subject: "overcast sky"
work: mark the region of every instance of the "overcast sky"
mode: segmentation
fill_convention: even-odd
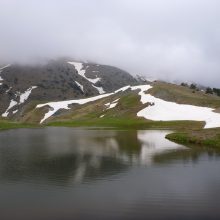
[[[170,80],[194,81],[207,85],[220,87],[220,0],[214,0],[0,0],[0,61],[5,63],[20,62],[24,63],[65,56],[69,56],[81,60],[90,60],[99,63],[114,65],[126,70],[133,74],[140,74]]]

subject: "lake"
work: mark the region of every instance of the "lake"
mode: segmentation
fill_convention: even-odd
[[[90,219],[178,219],[203,220],[220,219],[220,153],[202,148],[188,148],[172,143],[164,138],[169,131],[137,130],[121,130],[74,128],[61,128],[49,127],[41,129],[19,129],[0,132],[0,219],[5,220],[46,220],[51,219],[55,220]]]

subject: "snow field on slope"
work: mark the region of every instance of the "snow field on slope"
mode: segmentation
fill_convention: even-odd
[[[128,89],[135,90],[140,90],[138,94],[141,96],[141,103],[145,104],[147,103],[151,104],[147,107],[146,107],[137,113],[137,117],[143,117],[146,119],[157,121],[172,121],[183,120],[202,121],[206,122],[205,128],[220,127],[220,114],[214,112],[213,113],[214,109],[206,107],[192,106],[194,105],[178,104],[173,102],[169,102],[155,97],[151,95],[146,93],[153,86],[147,85],[142,85],[138,86],[126,86],[114,92],[85,99],[73,100],[57,102],[53,102],[37,105],[36,108],[40,108],[49,105],[50,109],[43,118],[40,123],[41,123],[51,116],[60,109],[71,109],[67,106],[75,103],[81,105],[90,102],[115,94],[119,92],[122,92]]]

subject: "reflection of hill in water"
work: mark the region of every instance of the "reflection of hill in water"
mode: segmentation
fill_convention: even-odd
[[[152,163],[164,161],[163,154],[169,160],[169,155],[178,154],[178,152],[185,152],[180,154],[185,156],[186,149],[179,150],[182,147],[170,142],[164,138],[166,131],[137,131],[133,130],[125,131],[93,130],[88,130],[68,128],[47,128],[45,129],[25,129],[13,130],[0,133],[0,181],[22,181],[26,180],[44,182],[56,184],[70,184],[83,181],[89,181],[94,179],[103,178],[109,175],[115,175],[119,173],[124,172],[133,165],[143,164],[148,165]],[[186,157],[190,158],[193,154],[188,153]]]

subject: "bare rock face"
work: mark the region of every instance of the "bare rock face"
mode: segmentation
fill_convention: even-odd
[[[27,108],[31,108],[30,106],[38,103],[86,98],[104,93],[112,92],[126,85],[135,85],[138,83],[136,79],[128,73],[115,67],[91,63],[75,62],[71,60],[57,60],[55,61],[51,61],[43,65],[11,65],[0,67],[0,116],[7,118],[18,118],[24,114]]]

